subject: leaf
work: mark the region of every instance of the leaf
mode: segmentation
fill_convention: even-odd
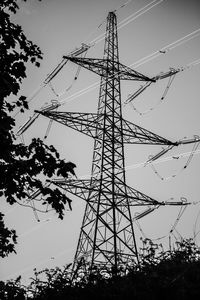
[[[18,202],[23,206],[25,198],[27,201],[27,195],[37,195],[38,204],[42,207],[48,204],[58,215],[61,220],[64,216],[65,204],[68,203],[71,207],[71,200],[64,195],[60,190],[52,187],[44,187],[44,182],[56,174],[67,177],[69,172],[74,173],[74,165],[67,163],[61,159],[59,154],[56,149],[52,146],[45,145],[40,139],[34,138],[27,147],[21,143],[14,134],[15,118],[10,114],[16,107],[16,113],[24,113],[25,109],[28,109],[28,102],[26,96],[18,94],[20,90],[23,79],[26,78],[26,71],[27,63],[31,62],[34,66],[39,67],[43,55],[39,47],[26,37],[21,26],[12,22],[11,15],[17,12],[19,8],[16,0],[2,0],[0,6],[0,37],[1,41],[0,46],[0,105],[0,139],[1,143],[0,152],[0,197],[3,195],[7,202],[11,204]],[[0,213],[0,229],[0,256],[4,257],[15,251],[16,236],[15,232],[6,228],[2,220],[3,216]],[[18,119],[20,120],[20,114]]]

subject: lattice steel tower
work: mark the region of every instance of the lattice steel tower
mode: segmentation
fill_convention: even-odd
[[[53,183],[59,187],[85,200],[86,206],[74,261],[74,269],[80,262],[84,262],[91,269],[95,266],[105,266],[110,267],[116,270],[123,264],[132,263],[138,259],[138,255],[137,250],[133,225],[133,218],[131,214],[131,206],[146,206],[148,211],[155,209],[160,205],[166,205],[126,185],[124,149],[124,143],[135,144],[177,145],[177,143],[172,142],[122,118],[121,91],[120,84],[122,80],[130,80],[150,82],[154,80],[120,63],[119,58],[117,27],[117,20],[114,12],[110,12],[107,18],[107,22],[104,51],[103,59],[98,59],[69,56],[65,56],[64,58],[100,75],[101,79],[97,113],[82,113],[62,112],[51,110],[41,110],[40,114],[74,129],[94,138],[94,146],[91,177],[90,179],[64,179],[54,180]]]

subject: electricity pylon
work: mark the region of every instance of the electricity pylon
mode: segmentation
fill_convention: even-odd
[[[58,179],[52,180],[54,184],[70,193],[82,198],[86,201],[86,206],[74,261],[74,269],[83,261],[91,271],[96,266],[107,266],[117,271],[121,265],[131,264],[138,261],[138,256],[135,235],[133,225],[133,218],[131,214],[131,207],[142,206],[148,207],[146,211],[143,215],[166,203],[158,201],[130,187],[126,184],[124,144],[144,144],[177,146],[178,142],[173,142],[149,131],[126,120],[122,117],[121,92],[121,80],[129,80],[149,82],[154,80],[120,63],[119,58],[117,27],[117,20],[114,12],[110,12],[107,18],[107,22],[104,51],[103,59],[98,59],[69,56],[65,56],[64,58],[101,76],[99,99],[97,113],[81,113],[63,112],[51,110],[44,110],[38,112],[49,118],[94,138],[94,146],[91,177],[90,179]]]

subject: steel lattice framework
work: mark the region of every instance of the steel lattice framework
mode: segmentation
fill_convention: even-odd
[[[107,22],[104,51],[103,59],[84,58],[80,57],[66,56],[64,58],[85,68],[96,73],[101,77],[99,99],[97,113],[63,112],[48,110],[39,111],[39,113],[49,118],[94,138],[94,146],[91,177],[89,180],[73,179],[69,180],[65,179],[53,180],[54,184],[70,193],[79,197],[86,201],[86,206],[74,261],[74,270],[82,261],[91,269],[96,266],[105,266],[118,270],[121,264],[130,264],[137,261],[138,256],[133,225],[133,218],[131,214],[131,206],[147,206],[147,211],[151,211],[161,205],[166,205],[126,185],[124,147],[125,143],[134,144],[176,145],[178,144],[168,140],[122,118],[121,91],[120,84],[122,80],[131,80],[149,82],[155,81],[154,80],[121,64],[119,61],[118,38],[117,33],[117,20],[114,12],[110,12],[107,18]]]

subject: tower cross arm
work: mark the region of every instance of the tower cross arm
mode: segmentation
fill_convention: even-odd
[[[122,64],[117,61],[111,61],[113,60],[106,58],[108,59],[87,58],[68,56],[63,56],[63,58],[73,62],[74,63],[78,64],[78,65],[87,69],[101,76],[106,77],[118,77],[122,80],[127,80],[146,81],[154,82],[156,81],[153,77],[152,79]]]
[[[75,130],[83,133],[89,136],[94,137],[95,137],[95,133],[98,126],[98,118],[97,114],[93,113],[89,113],[69,112],[64,112],[52,111],[54,110],[48,111],[43,110],[41,111],[35,111],[38,113],[50,119],[69,127]]]
[[[191,202],[188,202],[186,198],[182,197],[181,198],[179,201],[174,201],[173,198],[169,200],[165,201],[161,201],[151,198],[153,197],[148,196],[141,192],[129,186],[126,186],[126,189],[128,201],[129,206],[148,206],[149,208],[149,212],[155,208],[161,206],[186,206],[191,204]]]
[[[158,135],[146,129],[132,123],[124,119],[122,121],[123,133],[123,137],[124,143],[133,144],[142,144],[161,145],[172,145],[176,146],[177,144],[177,142],[173,142]]]
[[[156,82],[155,78],[151,78],[131,68],[120,63],[119,64],[119,75],[121,80],[136,80],[141,81]]]
[[[64,190],[82,199],[83,200],[87,201],[89,192],[90,192],[91,187],[90,184],[90,179],[67,179],[63,178],[61,179],[57,179],[51,180],[51,183]]]
[[[126,189],[128,201],[128,205],[131,206],[158,206],[162,204],[158,201],[133,188],[129,186],[126,186]]]
[[[61,112],[50,110],[43,110],[41,111],[35,111],[35,112],[55,121],[62,124],[91,137],[96,138],[96,133],[97,129],[102,130],[102,128],[100,124],[99,119],[103,115],[99,114],[91,113],[69,112]],[[124,143],[131,144],[143,144],[168,145],[172,145],[176,146],[178,142],[173,142],[158,135],[146,129],[134,124],[129,121],[122,119],[122,127],[121,129],[123,133],[123,139]]]
[[[68,192],[78,197],[87,202],[91,202],[95,201],[94,194],[98,193],[99,189],[100,180],[96,179],[90,180],[92,179],[72,179],[60,178],[49,181],[53,184],[67,192]],[[156,206],[170,204],[168,203],[160,202],[131,187],[126,186],[126,192],[120,190],[120,186],[118,191],[113,194],[115,198],[118,207],[131,206]],[[113,193],[109,189],[102,192],[107,199]],[[89,197],[89,195],[93,195],[93,197]]]

